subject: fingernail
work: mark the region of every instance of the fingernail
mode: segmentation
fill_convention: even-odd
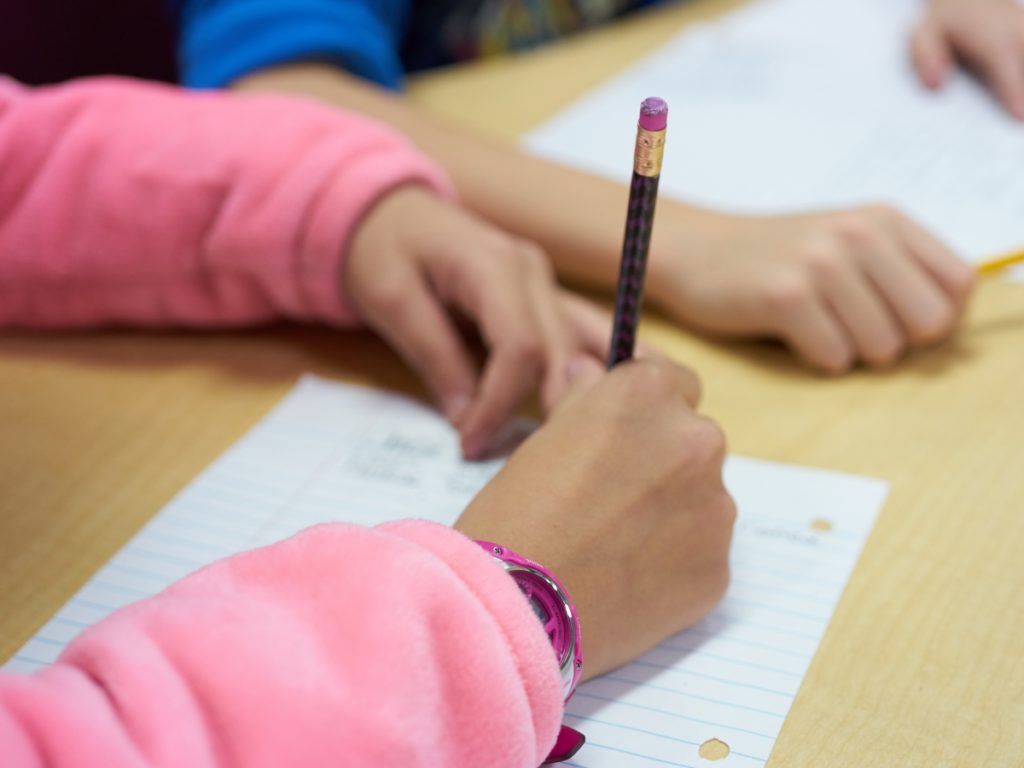
[[[472,460],[478,458],[482,453],[485,446],[485,442],[480,435],[467,435],[462,437],[462,450],[464,458]]]
[[[1011,112],[1016,119],[1024,121],[1024,96],[1013,101],[1011,105]]]
[[[463,394],[457,394],[445,397],[442,401],[442,408],[443,412],[449,421],[453,423],[457,423],[465,413],[469,402],[469,397]]]

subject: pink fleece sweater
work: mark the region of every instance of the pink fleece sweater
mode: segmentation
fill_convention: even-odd
[[[124,609],[79,636],[53,666],[31,677],[0,676],[0,762],[5,768],[179,766],[183,768],[316,766],[537,767],[554,742],[561,713],[561,686],[551,646],[514,582],[478,547],[450,529],[428,522],[404,521],[367,529],[339,524],[319,526],[280,543],[233,557],[196,572],[156,596]]]
[[[316,527],[284,542],[219,562],[112,616],[72,642],[55,665],[29,678],[0,674],[0,767],[121,766],[536,766],[555,741],[561,710],[561,685],[548,639],[512,580],[479,548],[454,531],[434,524],[408,521],[367,529],[343,525]],[[414,181],[445,189],[440,175],[405,143],[373,123],[297,100],[183,93],[174,89],[108,80],[30,91],[0,77],[0,326],[65,327],[123,323],[139,325],[236,325],[284,317],[342,323],[354,319],[343,303],[339,280],[346,241],[360,217],[378,196],[399,183]]]
[[[341,269],[346,243],[362,216],[379,197],[399,184],[417,181],[445,194],[449,187],[440,173],[408,144],[376,123],[297,99],[198,93],[110,78],[32,90],[0,76],[0,327],[76,327],[119,324],[142,326],[228,326],[257,323],[283,317],[343,324],[355,320],[342,298]]]

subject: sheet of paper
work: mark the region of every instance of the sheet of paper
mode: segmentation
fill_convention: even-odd
[[[631,664],[581,687],[568,707],[568,720],[586,732],[589,741],[572,764],[578,766],[697,766],[700,746],[713,738],[729,746],[730,754],[716,766],[755,766],[764,764],[888,489],[881,481],[731,456],[726,467],[726,481],[740,508],[732,556],[733,580],[725,600],[705,621],[669,640]],[[451,524],[474,493],[502,466],[499,460],[472,465],[459,460],[456,435],[438,414],[407,398],[307,377],[266,417],[178,495],[108,562],[6,665],[8,670],[29,672],[55,660],[64,645],[83,629],[126,603],[149,596],[203,564],[244,549],[278,540],[319,521],[342,520],[370,525],[392,518],[415,515]]]
[[[671,107],[661,191],[684,200],[742,213],[776,213],[884,202],[897,205],[973,262],[1024,246],[1024,125],[1008,117],[984,88],[960,71],[940,93],[927,92],[918,82],[909,61],[907,36],[923,5],[919,0],[762,0],[712,24],[688,29],[658,51],[573,104],[525,139],[526,147],[538,154],[625,182],[629,179],[638,103],[649,94],[665,97]]]

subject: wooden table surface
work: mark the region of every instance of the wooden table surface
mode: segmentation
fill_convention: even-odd
[[[647,340],[698,369],[705,383],[704,410],[722,423],[737,453],[885,478],[892,491],[775,746],[769,766],[1024,766],[1024,343],[1024,285],[990,282],[980,286],[959,338],[889,370],[826,380],[804,371],[780,348],[750,343],[718,344],[683,334],[652,318],[643,323]],[[417,382],[382,344],[365,334],[282,327],[243,333],[100,333],[0,336],[0,660],[9,656],[105,561],[182,487],[268,411],[304,371],[423,394]],[[558,107],[674,33],[681,25],[737,6],[737,2],[712,0],[656,11],[538,52],[421,77],[413,86],[412,97],[434,111],[510,140],[553,114]]]

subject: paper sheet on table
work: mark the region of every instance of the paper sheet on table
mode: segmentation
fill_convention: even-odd
[[[882,202],[897,205],[973,262],[1024,247],[1024,125],[1011,119],[982,86],[960,71],[936,94],[919,85],[911,66],[906,38],[923,5],[919,0],[762,0],[714,23],[688,29],[658,51],[573,104],[525,138],[526,147],[538,154],[619,180],[629,180],[638,104],[647,95],[663,96],[671,106],[661,191],[683,200],[737,213],[778,213]]]
[[[736,457],[727,464],[726,479],[740,509],[732,554],[733,580],[725,600],[707,619],[617,671],[581,687],[568,707],[568,721],[584,729],[589,741],[572,764],[579,766],[695,766],[700,744],[714,737],[729,745],[732,753],[717,766],[763,765],[888,490],[881,481]],[[93,577],[6,665],[8,670],[28,672],[54,660],[70,639],[120,606],[151,595],[200,566],[240,550],[272,542],[320,521],[341,520],[369,525],[393,518],[416,516],[451,524],[471,497],[500,469],[501,461],[472,464],[460,461],[456,434],[439,415],[410,399],[306,376],[276,408],[168,504]]]

